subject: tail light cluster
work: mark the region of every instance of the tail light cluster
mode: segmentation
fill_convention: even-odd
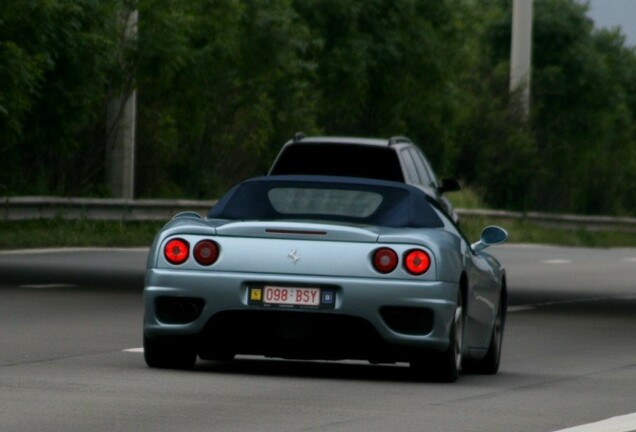
[[[402,259],[404,269],[410,274],[418,276],[427,272],[431,264],[431,259],[428,253],[420,249],[412,249],[404,252]],[[393,250],[389,248],[384,247],[376,250],[373,254],[372,259],[373,267],[380,273],[386,274],[390,273],[396,269],[399,263],[399,258],[397,253]]]
[[[168,262],[174,265],[179,265],[184,263],[190,256],[190,245],[188,241],[180,238],[176,238],[167,242],[163,249],[164,256]],[[209,240],[200,240],[192,249],[192,254],[196,262],[202,265],[207,266],[214,264],[217,260],[219,255],[219,246],[216,242]]]
[[[373,263],[374,267],[378,272],[386,274],[392,272],[397,267],[399,260],[398,256],[396,252],[389,248],[380,248],[375,251],[373,257]]]

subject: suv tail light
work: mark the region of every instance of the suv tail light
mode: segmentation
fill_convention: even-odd
[[[217,243],[210,240],[203,240],[198,242],[195,246],[193,250],[193,254],[196,261],[200,264],[206,266],[212,265],[218,259],[219,253],[219,247]]]
[[[398,256],[396,252],[389,248],[380,248],[374,252],[372,261],[374,267],[378,272],[383,273],[390,273],[397,267],[398,263]]]
[[[189,255],[189,246],[188,242],[182,239],[178,238],[170,240],[165,246],[164,249],[164,255],[167,261],[175,265],[179,265],[184,263],[188,259]]]
[[[414,249],[406,252],[404,256],[404,266],[406,270],[410,273],[414,275],[419,275],[423,274],[430,268],[431,260],[429,255],[425,251],[418,249]]]

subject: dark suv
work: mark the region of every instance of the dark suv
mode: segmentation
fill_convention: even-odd
[[[460,183],[454,179],[444,179],[440,184],[426,158],[419,148],[406,137],[393,137],[387,140],[383,139],[340,137],[307,137],[299,133],[284,145],[269,171],[269,175],[302,174],[359,177],[395,181],[411,184],[421,188],[430,196],[457,222],[458,217],[448,199],[444,196],[444,192],[456,191],[460,189]]]

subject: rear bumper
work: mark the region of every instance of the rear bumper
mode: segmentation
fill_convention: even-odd
[[[423,350],[446,350],[457,297],[458,284],[441,282],[359,278],[339,278],[240,273],[219,273],[149,269],[147,273],[144,294],[145,313],[143,333],[150,338],[190,338],[201,346],[219,344],[239,354],[257,354],[286,357],[335,358],[358,358],[385,357],[389,360],[399,361]],[[274,284],[328,287],[335,292],[335,305],[329,309],[299,309],[250,305],[248,288],[265,284]],[[175,317],[158,311],[158,306],[167,299],[186,299],[189,309],[191,300],[195,302],[196,312]]]

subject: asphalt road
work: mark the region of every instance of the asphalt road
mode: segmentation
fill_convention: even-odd
[[[241,357],[231,365],[201,361],[193,372],[147,369],[141,353],[142,292],[145,250],[85,250],[0,253],[0,431],[340,431],[555,431],[636,412],[636,249],[595,250],[513,245],[491,249],[508,267],[511,304],[501,369],[497,376],[464,375],[453,385],[413,381],[406,366],[373,366],[360,362],[293,362]],[[589,426],[584,430],[624,432],[636,429],[636,420],[629,416],[621,427],[611,429],[608,422]]]

